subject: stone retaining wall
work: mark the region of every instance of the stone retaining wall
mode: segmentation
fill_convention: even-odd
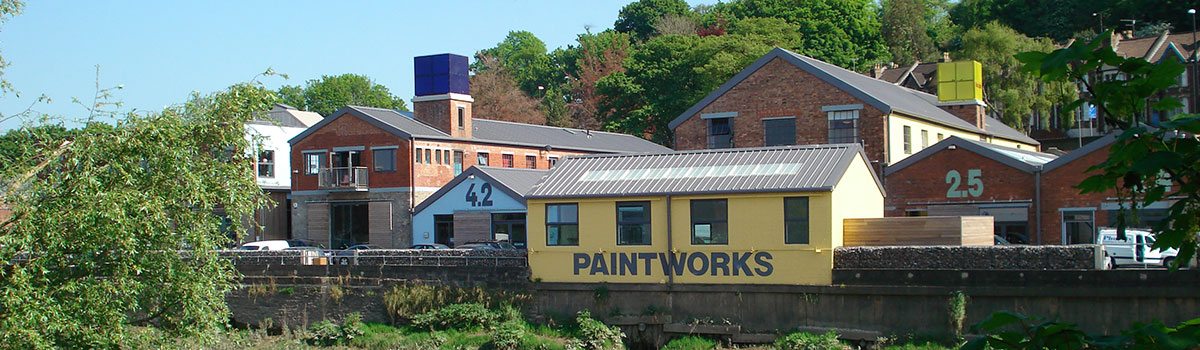
[[[1047,246],[906,246],[884,247],[839,247],[834,250],[834,269],[956,269],[979,270],[1061,270],[1094,269],[1096,265],[1097,246],[1093,245]]]

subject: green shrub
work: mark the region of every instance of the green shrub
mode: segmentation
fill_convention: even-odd
[[[585,310],[579,312],[576,318],[576,322],[578,326],[578,333],[577,337],[567,342],[566,348],[572,350],[600,350],[625,349],[621,339],[625,336],[618,327],[614,326],[610,327],[597,320],[591,318],[590,312]]]
[[[491,335],[490,342],[494,350],[517,350],[522,348],[523,340],[526,334],[525,324],[519,320],[511,320],[501,323]]]
[[[778,350],[851,350],[852,348],[838,340],[837,334],[833,329],[828,332],[820,335],[801,332],[793,333],[777,340],[773,347]]]
[[[431,329],[448,329],[453,328],[463,330],[478,328],[490,328],[496,324],[501,316],[479,303],[452,304],[435,311],[420,314],[412,318],[412,322],[415,327]]]
[[[329,346],[348,343],[358,337],[361,337],[365,332],[365,327],[361,321],[361,316],[357,313],[351,313],[346,316],[341,325],[335,323],[328,320],[324,320],[313,325],[310,329],[309,333],[304,338],[306,342],[312,345]]]
[[[434,311],[445,305],[455,304],[476,303],[482,304],[489,308],[499,308],[506,305],[519,307],[531,299],[531,295],[502,291],[491,291],[480,288],[465,289],[425,284],[397,285],[384,293],[384,299],[385,307],[392,322],[396,324],[404,320],[410,320],[418,315]]]
[[[685,337],[674,339],[669,342],[659,350],[708,350],[715,349],[718,345],[716,341],[710,339],[694,336]]]

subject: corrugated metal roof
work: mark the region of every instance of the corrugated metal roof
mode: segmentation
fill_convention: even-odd
[[[862,147],[856,143],[827,145],[746,148],[641,154],[575,156],[567,157],[531,191],[527,198],[559,198],[631,196],[681,194],[811,191],[831,191],[857,155],[862,155]]]
[[[983,130],[959,118],[937,106],[938,101],[936,96],[877,79],[777,47],[748,67],[668,124],[673,129],[708,105],[742,80],[774,58],[780,58],[842,90],[886,113],[895,112],[954,128],[986,135],[990,135],[1036,145],[1037,141],[998,122],[986,124],[994,126],[996,130]]]

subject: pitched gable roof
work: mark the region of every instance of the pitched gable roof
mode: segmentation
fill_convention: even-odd
[[[623,197],[652,195],[778,192],[832,191],[855,160],[867,162],[860,144],[833,144],[823,145],[725,149],[643,154],[569,156],[536,185],[527,198]],[[868,165],[878,188],[883,193],[883,187]]]
[[[669,123],[669,128],[674,129],[772,60],[777,58],[789,63],[805,71],[885,113],[899,113],[941,125],[970,132],[999,137],[1030,144],[1038,144],[1037,141],[997,122],[997,132],[983,130],[953,115],[937,106],[937,97],[926,93],[910,89],[864,75],[818,60],[777,47],[756,61]]]
[[[1048,172],[1065,165],[1094,152],[1105,149],[1117,140],[1117,133],[1109,133],[1109,134],[1090,142],[1079,149],[1073,150],[1049,163],[1044,166],[1043,171]]]
[[[511,198],[525,205],[525,197],[536,183],[550,171],[544,170],[479,166],[472,166],[465,170],[414,208],[414,213],[418,213],[432,204],[466,179],[477,176],[497,185],[494,189],[500,191]]]
[[[1023,150],[961,138],[956,136],[951,136],[934,144],[886,168],[884,172],[886,177],[937,153],[952,147],[972,152],[1017,169],[1030,173],[1034,172],[1039,167],[1054,160],[1058,157],[1052,154]]]
[[[546,147],[585,151],[631,153],[662,152],[670,149],[665,147],[632,135],[527,124],[481,119],[472,119],[473,137],[468,139],[454,137],[424,122],[414,118],[412,112],[359,106],[346,106],[336,111],[328,117],[290,140],[289,144],[294,144],[336,119],[346,115],[352,115],[384,130],[406,139],[415,138],[454,141],[470,141],[487,143],[533,147]]]

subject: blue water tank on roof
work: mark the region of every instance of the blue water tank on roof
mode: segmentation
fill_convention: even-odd
[[[414,58],[415,70],[415,95],[420,96],[445,94],[450,93],[469,94],[469,80],[468,57],[451,54],[440,54],[438,55],[420,56]]]

